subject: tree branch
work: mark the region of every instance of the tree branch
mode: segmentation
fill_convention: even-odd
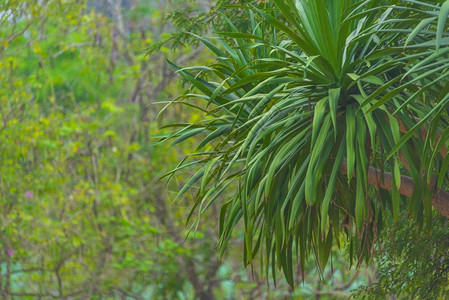
[[[367,179],[369,184],[375,186],[382,188],[386,190],[391,191],[393,186],[393,178],[392,173],[384,171],[382,179],[382,170],[369,166],[367,173]],[[432,206],[439,212],[447,218],[449,218],[449,192],[441,189],[437,189],[433,196]],[[401,177],[401,182],[399,190],[400,194],[408,197],[412,196],[414,189],[414,183],[413,178],[403,175]],[[347,164],[346,160],[343,161],[341,170],[343,174],[347,174]]]

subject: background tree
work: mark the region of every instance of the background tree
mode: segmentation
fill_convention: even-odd
[[[163,15],[169,4],[131,2],[109,1],[104,12],[100,1],[46,1],[39,4],[32,1],[6,1],[1,4],[1,85],[2,145],[0,191],[2,195],[0,295],[3,299],[30,298],[66,298],[89,299],[109,297],[128,297],[140,299],[151,297],[171,298],[175,295],[189,297],[208,295],[229,274],[217,278],[220,265],[217,255],[212,254],[214,231],[198,228],[197,237],[188,244],[184,243],[185,229],[179,216],[187,214],[184,208],[171,209],[163,183],[156,183],[167,166],[176,164],[177,152],[154,146],[148,139],[159,127],[154,121],[157,111],[151,104],[167,96],[173,76],[165,63],[163,52],[153,55],[151,60],[144,56],[144,49],[166,31]],[[185,49],[178,62],[195,59],[200,53],[196,49]],[[189,118],[188,114],[172,113],[165,118]],[[201,264],[204,259],[210,263]]]

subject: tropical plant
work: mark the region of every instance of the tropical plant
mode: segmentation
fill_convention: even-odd
[[[298,259],[303,267],[309,252],[315,256],[317,265],[322,269],[327,263],[333,245],[340,245],[342,232],[346,234],[350,260],[368,261],[372,255],[376,238],[385,226],[398,221],[401,211],[406,211],[415,221],[418,228],[432,223],[432,207],[449,218],[449,195],[444,189],[448,183],[447,173],[449,162],[447,143],[449,133],[446,109],[449,102],[449,35],[446,31],[446,21],[449,11],[449,0],[440,6],[441,1],[307,0],[274,0],[262,8],[246,5],[229,6],[230,14],[233,10],[246,11],[250,27],[238,26],[224,16],[228,23],[228,31],[217,32],[216,44],[204,37],[196,36],[217,58],[210,66],[179,67],[169,63],[193,87],[183,98],[174,100],[197,108],[205,114],[198,122],[174,125],[182,128],[164,137],[176,144],[195,135],[203,136],[192,161],[180,164],[173,172],[188,166],[198,166],[198,171],[178,193],[177,199],[196,185],[194,206],[191,215],[197,210],[199,216],[230,187],[236,187],[232,197],[223,202],[220,215],[220,253],[224,253],[233,230],[242,219],[245,233],[244,264],[251,264],[259,252],[263,272],[275,274],[281,268],[289,283],[293,285],[294,261]],[[205,105],[201,106],[191,99],[204,99]]]

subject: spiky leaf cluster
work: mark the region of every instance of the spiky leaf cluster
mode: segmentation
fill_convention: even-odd
[[[346,233],[350,247],[350,256],[360,261],[371,257],[375,239],[389,215],[398,221],[401,201],[406,200],[408,212],[421,224],[431,220],[432,191],[427,182],[439,172],[439,185],[445,181],[449,158],[443,159],[439,153],[446,143],[448,131],[444,114],[449,99],[448,66],[449,38],[444,30],[449,8],[448,1],[442,6],[417,1],[301,0],[275,0],[263,10],[250,5],[229,8],[247,11],[250,28],[244,31],[227,18],[230,31],[217,33],[215,40],[197,37],[217,57],[212,65],[183,68],[170,64],[193,87],[180,101],[196,106],[192,98],[202,99],[206,105],[198,108],[206,112],[203,120],[193,124],[181,124],[181,129],[166,137],[175,139],[173,145],[197,135],[202,137],[193,162],[182,164],[174,172],[186,166],[198,165],[198,171],[179,192],[178,198],[193,186],[197,186],[193,210],[203,211],[231,186],[237,186],[234,195],[222,205],[220,220],[220,251],[224,251],[237,223],[243,220],[245,235],[244,262],[249,265],[259,251],[264,270],[281,268],[289,282],[293,283],[293,262],[297,259],[303,263],[309,253],[313,253],[319,267],[327,265],[332,245],[339,244],[341,232]],[[390,192],[370,183],[369,170],[392,173]],[[401,177],[404,173],[412,178],[415,186],[412,196],[406,199],[400,195]]]

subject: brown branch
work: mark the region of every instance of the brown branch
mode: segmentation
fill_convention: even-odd
[[[391,191],[393,186],[393,177],[392,173],[384,171],[382,177],[382,170],[369,166],[367,173],[367,179],[369,184],[375,186],[382,188],[386,190]],[[449,192],[441,189],[436,189],[436,191],[432,198],[432,206],[439,212],[446,217],[449,218]],[[401,177],[401,182],[399,190],[399,193],[407,197],[411,197],[413,193],[414,189],[414,183],[413,178],[403,175]],[[341,170],[343,174],[347,174],[347,164],[346,160],[342,163],[342,168]]]
[[[116,290],[125,296],[135,299],[141,300],[144,299],[143,297],[137,294],[135,294],[131,292],[124,290],[120,288],[115,288],[115,290]]]
[[[55,53],[48,57],[51,59],[54,59],[68,51],[75,48],[80,48],[86,45],[88,43],[73,43],[67,46],[64,46],[61,50]]]
[[[32,23],[31,21],[27,23],[23,29],[17,32],[8,38],[8,43],[10,43],[15,39],[21,35],[29,28]]]
[[[370,166],[368,169],[367,179],[369,184],[391,191],[392,187],[393,175],[389,172],[383,172],[383,181],[382,178],[382,170]],[[449,192],[441,189],[436,189],[433,197],[432,206],[443,215],[449,219]],[[412,196],[414,189],[414,182],[412,178],[407,176],[401,175],[401,184],[399,190],[400,194],[408,197]],[[399,127],[400,133],[405,134],[409,131],[400,118],[396,117]],[[409,163],[406,159],[404,154],[401,150],[399,157],[405,168],[410,172],[410,167]],[[423,139],[427,139],[428,132],[425,127],[421,127],[419,131],[419,137]],[[444,159],[447,155],[448,151],[447,147],[444,144],[439,150],[439,152]],[[347,175],[347,163],[345,159],[342,165],[342,173]],[[441,138],[441,134],[437,132],[436,137],[434,144],[436,146]],[[436,180],[432,176],[430,186],[432,190],[434,190]],[[418,123],[420,120],[414,117],[414,121]],[[418,137],[418,133],[413,136]],[[388,118],[385,119],[389,122]]]

